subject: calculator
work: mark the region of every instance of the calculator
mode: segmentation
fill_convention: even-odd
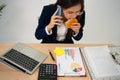
[[[38,80],[57,80],[57,65],[55,64],[41,64],[39,70]]]

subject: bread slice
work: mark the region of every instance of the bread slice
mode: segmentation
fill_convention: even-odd
[[[72,23],[78,23],[78,20],[75,18],[71,18],[73,19],[69,19],[66,23],[65,21],[65,24],[67,28],[71,28]]]

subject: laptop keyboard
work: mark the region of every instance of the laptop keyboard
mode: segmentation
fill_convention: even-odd
[[[36,66],[37,64],[38,66],[39,62],[25,55],[20,52],[16,51],[18,50],[12,49],[8,51],[4,56],[6,58],[12,61],[20,66],[21,66],[26,69],[30,71],[32,71]]]

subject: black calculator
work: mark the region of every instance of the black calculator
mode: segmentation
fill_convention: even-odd
[[[41,64],[39,70],[38,80],[57,80],[57,65],[55,64]]]

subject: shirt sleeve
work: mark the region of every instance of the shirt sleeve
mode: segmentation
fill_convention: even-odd
[[[45,29],[45,30],[47,34],[47,35],[51,35],[52,34],[52,30],[49,32],[48,33],[47,27],[47,25]]]
[[[75,37],[78,35],[79,31],[75,34],[72,35]]]

